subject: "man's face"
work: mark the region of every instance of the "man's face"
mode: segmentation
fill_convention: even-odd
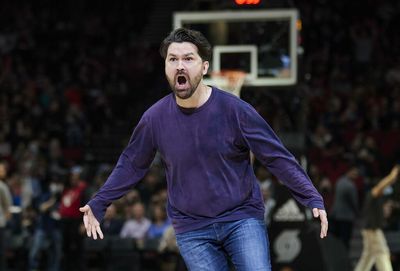
[[[358,168],[354,167],[350,170],[349,175],[349,176],[352,180],[356,180],[357,179],[359,175],[359,171]]]
[[[80,173],[72,172],[70,176],[70,183],[73,187],[74,186],[78,185],[80,180],[81,180],[80,177]]]
[[[194,44],[187,42],[180,43],[173,43],[168,47],[167,56],[165,60],[165,71],[167,79],[172,90],[177,97],[181,99],[187,99],[191,97],[196,90],[203,77],[207,72],[209,65],[208,61],[203,61],[198,53],[198,49]]]
[[[133,206],[133,217],[136,219],[141,219],[143,218],[145,213],[144,206],[142,204],[138,203]]]

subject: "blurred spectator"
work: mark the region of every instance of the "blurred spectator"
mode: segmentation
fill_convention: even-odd
[[[66,162],[62,152],[61,141],[57,138],[51,138],[48,143],[48,166],[49,174],[60,175],[67,175]]]
[[[380,163],[381,159],[378,147],[375,140],[372,136],[366,136],[356,150],[356,158],[358,161],[358,165],[363,176],[367,176],[374,177],[378,175],[380,171]]]
[[[164,260],[162,265],[164,270],[186,271],[187,269],[183,259],[179,253],[179,249],[177,245],[175,232],[171,224],[164,232],[161,238],[159,243],[158,250],[163,256]]]
[[[387,82],[387,83],[391,85],[400,84],[400,61],[396,63],[395,66],[387,70],[385,78]]]
[[[132,189],[119,200],[113,203],[121,209],[123,210],[123,219],[126,220],[130,220],[133,216],[132,207],[135,203],[140,202],[142,202],[140,193],[136,189]]]
[[[66,270],[82,270],[83,268],[82,254],[83,244],[83,234],[84,232],[81,227],[82,221],[82,217],[79,211],[79,207],[83,205],[83,203],[87,201],[86,190],[87,185],[85,180],[82,179],[83,168],[80,166],[73,166],[71,169],[68,182],[62,194],[59,211],[61,219],[63,238],[63,246],[64,256],[63,265]]]
[[[355,271],[370,271],[374,265],[378,271],[391,271],[393,270],[390,257],[390,251],[386,241],[385,236],[382,230],[384,225],[384,208],[383,206],[385,190],[397,180],[400,172],[400,165],[397,165],[392,168],[391,172],[372,187],[370,191],[368,191],[364,204],[363,219],[364,220],[362,233],[363,243],[363,249],[362,254],[355,268]]]
[[[145,205],[141,202],[137,202],[132,205],[131,206],[132,218],[126,221],[125,222],[120,233],[120,238],[132,238],[136,240],[139,246],[142,246],[146,237],[147,232],[150,228],[151,222],[145,215]]]
[[[158,248],[160,252],[172,252],[179,253],[179,249],[177,245],[176,240],[175,232],[171,224],[164,232],[162,236],[159,244],[159,248]]]
[[[126,203],[127,205],[131,205],[138,202],[142,202],[141,197],[141,195],[138,190],[134,189],[133,189],[127,193],[123,198],[125,204]]]
[[[330,227],[331,232],[339,238],[343,243],[348,250],[350,245],[350,240],[352,236],[353,227],[354,223],[359,211],[358,202],[358,193],[356,187],[354,183],[359,174],[359,169],[355,166],[351,166],[346,173],[346,174],[341,177],[336,184],[335,189],[335,193],[334,200],[330,217],[331,222]]]
[[[166,255],[159,255],[159,247],[160,241],[162,237],[165,232],[171,225],[170,221],[166,214],[166,204],[161,204],[159,199],[154,199],[149,207],[150,226],[148,228],[144,242],[142,258],[143,268],[148,268],[156,270],[164,270],[163,264],[166,260]],[[156,193],[157,197],[160,198]]]
[[[15,173],[9,177],[7,181],[9,188],[11,193],[13,206],[14,206],[20,209],[21,211],[22,207],[21,205],[22,197],[21,192],[22,190],[20,178],[18,174]]]
[[[261,186],[261,191],[263,196],[264,204],[265,209],[264,220],[267,226],[270,224],[271,220],[271,215],[272,211],[276,204],[276,200],[273,198],[272,189],[272,182],[268,181],[261,183],[260,188]]]
[[[68,109],[67,112],[65,120],[66,120],[66,129],[65,133],[66,137],[66,146],[69,147],[79,147],[83,145],[84,139],[84,133],[85,123],[87,123],[81,110],[79,106],[75,104],[71,104]]]
[[[107,209],[103,220],[101,223],[101,227],[103,231],[104,234],[108,236],[119,236],[123,225],[123,220],[118,216],[117,211],[115,204],[111,204]]]
[[[326,147],[331,142],[333,138],[330,132],[326,128],[323,124],[319,124],[315,129],[315,131],[311,134],[310,139],[313,145],[317,147],[322,149]]]
[[[5,229],[7,222],[11,216],[10,212],[10,208],[12,204],[11,194],[7,186],[4,182],[7,174],[7,169],[6,162],[0,160],[0,270],[6,270],[5,247]]]
[[[152,239],[160,239],[166,230],[170,225],[171,223],[166,214],[165,205],[157,204],[155,204],[151,206],[151,213],[150,217],[151,219],[151,223],[149,228],[147,232],[147,238]]]
[[[0,157],[9,158],[11,154],[11,146],[10,142],[6,140],[5,135],[5,133],[0,130]]]
[[[41,190],[40,183],[42,176],[41,175],[43,168],[39,168],[44,165],[39,163],[40,156],[37,142],[32,141],[29,145],[27,150],[23,153],[20,161],[18,161],[18,168],[20,173],[21,195],[21,207],[24,209],[32,206],[33,201],[40,196]]]
[[[111,166],[107,164],[101,164],[99,165],[98,165],[92,182],[88,184],[86,191],[88,198],[92,197],[98,189],[100,187],[104,184],[107,179],[108,176],[111,172]]]
[[[42,251],[46,251],[47,265],[47,270],[52,271],[62,270],[60,268],[63,242],[60,221],[59,207],[63,185],[61,181],[55,176],[49,181],[42,182],[43,191],[38,202],[38,215],[36,227],[34,233],[29,255],[29,270],[39,270]]]
[[[350,31],[350,35],[352,39],[353,43],[353,52],[355,63],[355,67],[357,71],[364,71],[368,68],[373,56],[373,52],[375,51],[377,35],[377,30],[375,25],[371,19],[367,21],[359,22],[352,25]]]
[[[273,196],[274,184],[274,180],[272,179],[276,178],[264,167],[260,165],[258,165],[256,171],[256,176],[259,182],[263,198],[265,210],[264,216],[264,220],[267,226],[271,223],[270,222],[271,213],[276,204],[276,201]]]

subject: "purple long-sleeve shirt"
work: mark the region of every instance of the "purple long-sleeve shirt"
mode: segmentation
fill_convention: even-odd
[[[178,106],[172,93],[160,100],[145,112],[135,129],[128,145],[122,153],[115,168],[104,185],[88,204],[99,221],[103,218],[107,206],[113,201],[121,197],[144,177],[157,151],[160,153],[165,169],[168,189],[168,214],[173,224],[176,234],[201,228],[215,222],[230,221],[252,217],[263,219],[264,207],[261,192],[250,161],[250,149],[262,164],[291,190],[293,196],[306,207],[325,209],[322,198],[313,185],[305,172],[292,155],[282,144],[270,127],[251,105],[230,94],[213,87],[210,98],[199,108],[188,110]]]

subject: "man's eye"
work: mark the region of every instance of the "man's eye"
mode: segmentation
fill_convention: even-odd
[[[187,61],[192,61],[194,59],[192,57],[188,57],[184,59]]]
[[[176,61],[178,59],[174,57],[172,57],[168,60],[171,61]]]

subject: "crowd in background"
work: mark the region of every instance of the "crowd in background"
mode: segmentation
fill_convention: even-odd
[[[389,172],[394,165],[400,161],[400,91],[400,35],[396,28],[399,23],[400,4],[395,1],[368,1],[347,3],[343,1],[328,2],[319,0],[319,4],[314,4],[302,2],[300,11],[303,15],[304,30],[302,39],[306,48],[303,71],[306,97],[308,101],[307,112],[307,131],[308,144],[307,153],[310,163],[310,174],[314,182],[321,186],[328,192],[334,194],[335,185],[339,179],[354,169],[351,177],[357,189],[358,203],[362,202],[365,190]],[[332,207],[328,197],[328,211]],[[399,229],[398,224],[389,226]],[[398,198],[399,191],[395,189]]]
[[[103,184],[113,167],[113,163],[95,164],[87,162],[87,146],[94,135],[110,133],[116,121],[126,122],[127,135],[147,107],[168,91],[164,80],[162,59],[158,55],[158,44],[148,44],[140,38],[154,0],[145,2],[147,9],[135,10],[135,5],[121,2],[106,6],[83,1],[79,4],[58,4],[3,3],[0,12],[0,159],[7,166],[7,175],[2,179],[9,189],[13,208],[6,227],[10,236],[18,237],[10,244],[22,249],[6,250],[5,256],[16,269],[22,256],[33,271],[43,264],[42,246],[45,241],[51,256],[48,263],[56,270],[61,262],[84,268],[83,249],[84,231],[81,224],[81,215],[77,209]],[[335,195],[336,187],[344,177],[349,179],[357,189],[353,199],[354,213],[349,215],[349,221],[354,222],[361,214],[361,206],[366,189],[387,173],[394,164],[400,161],[400,37],[397,27],[400,23],[400,4],[395,1],[376,1],[358,2],[320,0],[314,3],[306,1],[295,1],[295,6],[299,8],[303,24],[301,37],[304,53],[301,57],[300,83],[291,90],[247,92],[243,95],[276,130],[303,130],[307,140],[307,147],[302,154],[308,159],[308,174],[325,198],[328,214],[335,221],[340,219],[341,210],[336,210]],[[166,185],[160,161],[156,158],[151,169],[139,186],[109,207],[102,225],[105,235],[136,239],[138,247],[146,247],[146,240],[160,240],[171,228],[164,209],[167,199]],[[388,190],[385,211],[387,230],[400,231],[399,185]],[[273,177],[257,169],[258,175],[266,200],[267,209],[273,208]],[[300,126],[294,116],[305,115],[305,126]]]

